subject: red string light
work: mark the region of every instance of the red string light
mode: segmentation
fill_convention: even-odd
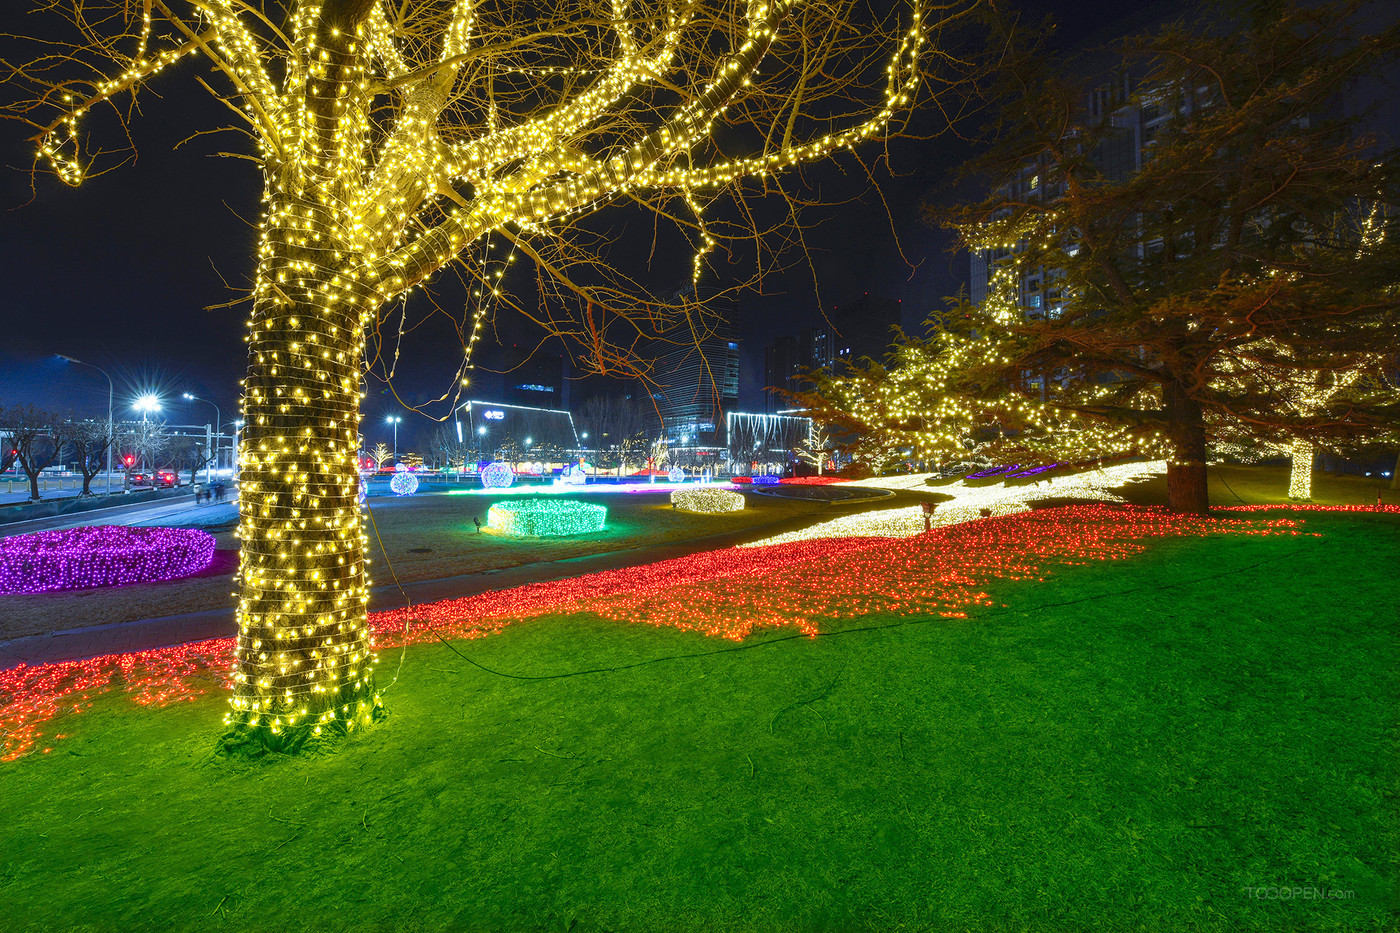
[[[815,636],[822,621],[879,612],[903,616],[966,617],[968,608],[992,604],[985,589],[996,580],[1041,579],[1055,568],[1130,557],[1143,551],[1151,540],[1171,536],[1300,534],[1297,518],[1212,518],[1173,514],[1159,508],[1087,505],[1035,511],[948,526],[909,538],[859,537],[811,540],[746,549],[732,548],[634,567],[373,614],[370,619],[379,648],[435,640],[432,630],[405,622],[426,621],[446,638],[481,638],[514,622],[542,615],[589,612],[617,622],[665,626],[739,641],[762,627],[788,627]],[[230,638],[85,660],[21,666],[0,673],[0,733],[5,737],[0,761],[20,758],[38,748],[43,724],[82,710],[96,697],[117,689],[144,706],[163,706],[229,687],[234,641]],[[1400,513],[1400,506],[1302,506],[1231,506],[1221,512],[1302,511]]]

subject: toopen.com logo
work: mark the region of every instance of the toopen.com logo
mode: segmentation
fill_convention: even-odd
[[[1354,898],[1354,891],[1312,886],[1245,886],[1240,891],[1252,899],[1285,901],[1330,900],[1350,900]]]

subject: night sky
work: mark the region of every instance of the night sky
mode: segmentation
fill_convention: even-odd
[[[202,308],[235,298],[227,286],[243,287],[252,271],[260,181],[253,163],[211,155],[223,149],[245,152],[247,141],[232,134],[201,137],[175,148],[189,133],[226,124],[220,107],[209,100],[187,68],[168,71],[141,100],[141,113],[132,124],[139,157],[131,164],[71,189],[44,175],[31,182],[25,126],[0,123],[0,373],[0,404],[27,402],[86,416],[106,414],[107,380],[94,369],[58,361],[53,354],[66,354],[106,368],[116,383],[118,418],[140,392],[155,391],[167,400],[166,418],[173,423],[203,424],[213,418],[210,406],[179,400],[184,391],[214,400],[226,421],[237,417],[238,383],[245,365],[243,336],[247,306],[209,311]],[[966,258],[950,254],[948,236],[919,222],[919,202],[952,198],[951,173],[973,151],[971,145],[946,136],[925,144],[906,143],[891,147],[894,176],[881,184],[910,267],[898,257],[890,218],[852,160],[803,172],[803,180],[830,200],[851,202],[829,210],[812,235],[822,303],[829,308],[867,292],[902,299],[906,326],[915,326],[966,279]],[[742,337],[741,408],[761,406],[763,345],[773,337],[814,323],[818,318],[810,271],[770,279],[763,295],[741,299],[737,323]],[[1108,40],[1118,29],[1134,29],[1144,14],[1124,18],[1125,5],[1065,0],[1019,3],[1028,23],[1051,13],[1059,23],[1054,48]],[[457,361],[450,339],[428,325],[409,340],[393,386],[401,398],[412,403],[438,395],[449,383]],[[366,444],[378,442],[384,414],[403,412],[387,387],[372,379],[365,408]],[[688,276],[690,252],[678,248],[659,258],[651,270],[654,288]],[[428,420],[409,414],[400,430],[400,448],[425,440]],[[540,335],[502,317],[501,340],[532,347]],[[619,224],[637,215],[614,207]]]

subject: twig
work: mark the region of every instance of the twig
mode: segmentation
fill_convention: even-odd
[[[806,706],[826,698],[844,673],[844,666],[834,679],[822,689],[779,710],[770,721],[770,734],[773,734],[776,721],[786,712],[800,706]],[[822,716],[824,724],[826,719]]]
[[[536,746],[534,749],[544,754],[564,760],[578,760],[578,756],[569,756],[557,754],[543,749]]]

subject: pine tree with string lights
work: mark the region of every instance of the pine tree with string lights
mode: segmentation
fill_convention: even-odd
[[[1394,61],[1400,52],[1400,27],[1393,20],[1374,30],[1366,1],[1256,3],[1124,41],[1113,71],[1085,77],[1041,55],[1011,56],[997,88],[1002,105],[993,148],[970,168],[990,182],[988,198],[943,217],[1017,282],[1039,286],[1003,324],[1005,358],[991,361],[983,376],[1013,388],[1031,377],[1055,409],[1131,432],[1153,431],[1166,441],[1168,504],[1174,511],[1207,512],[1207,443],[1223,428],[1245,430],[1255,437],[1332,441],[1383,434],[1396,420],[1394,393],[1336,393],[1302,409],[1291,403],[1293,388],[1318,373],[1326,386],[1400,342],[1400,294],[1395,287],[1395,235],[1377,237],[1349,219],[1372,217],[1383,227],[1395,225],[1400,150],[1380,146],[1340,104],[1357,80]],[[1268,377],[1242,381],[1238,375],[1252,369]]]
[[[492,4],[470,0],[288,0],[282,7],[231,0],[59,0],[43,9],[65,20],[68,32],[16,65],[11,80],[33,93],[6,113],[33,126],[39,162],[72,186],[111,167],[100,145],[87,146],[87,122],[98,112],[125,125],[132,96],[197,58],[213,68],[220,86],[195,77],[233,112],[254,143],[246,157],[262,172],[264,191],[252,288],[241,444],[238,626],[229,742],[252,748],[294,749],[313,736],[358,728],[381,710],[366,614],[369,581],[356,463],[365,346],[389,307],[449,266],[470,278],[476,295],[500,299],[508,258],[528,259],[551,311],[531,312],[551,332],[580,340],[589,369],[636,371],[635,332],[669,313],[601,259],[585,217],[614,202],[677,223],[695,246],[694,275],[704,272],[707,254],[759,232],[705,213],[722,194],[736,201],[767,191],[787,197],[782,171],[899,131],[917,98],[941,92],[954,56],[926,54],[944,32],[961,25],[974,1],[873,11],[852,0],[702,0],[694,3],[586,0],[549,4]],[[490,238],[509,243],[510,257],[487,263],[475,246]],[[466,354],[481,331],[479,315],[463,329]]]

